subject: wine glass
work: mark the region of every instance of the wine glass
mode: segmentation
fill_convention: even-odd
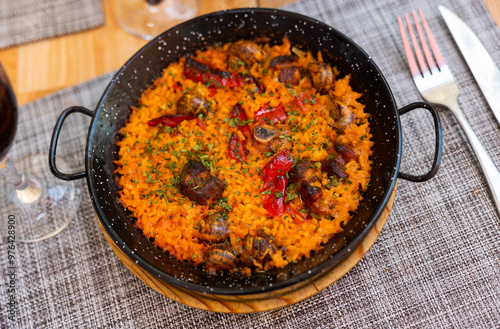
[[[0,185],[0,221],[2,225],[0,229],[3,235],[8,237],[9,241],[36,242],[53,236],[62,231],[69,223],[75,215],[81,200],[82,192],[81,182],[66,182],[58,180],[50,173],[48,165],[48,154],[40,154],[30,155],[19,160],[14,163],[6,157],[14,141],[18,122],[18,111],[17,102],[9,80],[0,62],[0,173],[8,184]],[[62,158],[58,158],[58,166],[68,167]]]
[[[174,25],[194,17],[198,12],[200,5],[200,0],[115,0],[115,13],[121,27],[128,32],[143,39],[150,40]]]

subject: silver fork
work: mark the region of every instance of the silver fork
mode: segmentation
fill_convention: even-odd
[[[470,126],[458,104],[458,99],[459,89],[450,70],[444,61],[440,51],[425,19],[420,9],[418,11],[423,27],[423,31],[415,11],[411,11],[420,42],[420,45],[415,34],[409,16],[405,13],[405,18],[406,22],[417,60],[416,61],[411,48],[404,28],[402,19],[398,16],[398,22],[409,67],[417,88],[426,101],[444,105],[453,113],[459,123],[462,127],[469,141],[484,174],[498,212],[500,213],[500,174],[478,138]],[[421,45],[425,58],[422,54],[420,46]],[[431,49],[430,51],[428,46],[427,41]]]

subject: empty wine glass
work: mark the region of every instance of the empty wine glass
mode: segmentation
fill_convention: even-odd
[[[62,231],[69,223],[75,215],[81,200],[82,190],[81,183],[60,181],[50,173],[48,165],[48,154],[38,154],[27,156],[13,163],[7,156],[15,137],[18,121],[18,111],[17,102],[9,80],[0,62],[0,174],[4,176],[4,184],[0,179],[0,220],[2,225],[0,229],[3,235],[9,237],[9,241],[36,242],[53,236]],[[59,158],[58,165],[67,167],[64,161]]]
[[[169,28],[179,23],[194,17],[198,13],[200,5],[200,0],[115,0],[115,10],[116,16],[121,27],[126,31],[136,36],[149,40],[160,34]]]

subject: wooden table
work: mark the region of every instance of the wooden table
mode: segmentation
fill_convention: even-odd
[[[19,106],[53,92],[90,79],[120,67],[141,47],[147,42],[127,33],[120,28],[114,15],[114,0],[103,0],[103,5],[105,17],[105,24],[98,28],[91,30],[5,49],[0,51],[0,59],[10,78],[17,96]],[[278,8],[295,0],[201,0],[200,14],[226,9],[244,7],[265,7]],[[500,27],[500,0],[483,0],[497,23]]]

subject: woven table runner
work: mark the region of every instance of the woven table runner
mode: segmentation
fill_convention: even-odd
[[[307,328],[500,328],[500,219],[474,157],[457,122],[449,112],[441,108],[444,138],[444,155],[438,174],[428,182],[414,184],[400,179],[392,212],[377,241],[359,263],[341,279],[311,298],[278,310],[242,315],[218,314],[192,308],[166,298],[148,287],[128,270],[114,254],[101,232],[87,191],[76,217],[65,230],[54,238],[34,244],[16,243],[16,291],[17,311],[15,321],[9,320],[6,306],[11,295],[7,291],[7,244],[0,243],[0,328]],[[348,0],[299,2],[285,7],[321,20],[344,32],[368,52],[387,78],[400,107],[421,98],[413,83],[404,58],[396,20],[397,16],[421,7],[461,90],[459,102],[472,126],[496,165],[500,167],[500,128],[451,37],[433,0],[404,1],[390,0],[356,1]],[[31,153],[47,152],[51,133],[58,115],[68,106],[79,105],[94,109],[101,94],[112,77],[111,73],[88,82],[54,94],[20,108],[20,127],[10,157],[15,160]],[[414,111],[402,117],[404,136],[402,171],[422,174],[432,161],[434,137],[431,117],[424,111]],[[496,62],[500,64],[500,31],[481,1],[443,0],[442,4],[460,15],[476,32]],[[74,170],[82,169],[89,118],[74,114],[68,119],[66,132],[62,132],[58,153],[66,158]],[[1,187],[7,186],[5,181],[0,181]]]
[[[104,23],[104,17],[101,0],[2,0],[0,3],[0,49],[20,44],[63,35],[81,31],[99,26]]]

